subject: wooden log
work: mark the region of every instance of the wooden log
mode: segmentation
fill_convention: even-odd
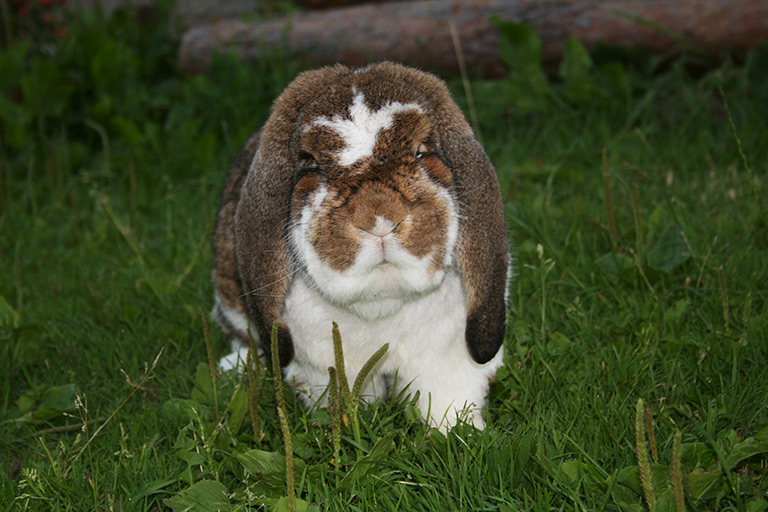
[[[304,55],[314,66],[339,62],[352,65],[388,59],[443,73],[453,73],[459,68],[451,32],[453,26],[470,70],[486,76],[498,76],[506,71],[498,57],[499,33],[488,21],[494,13],[503,19],[531,25],[543,40],[543,60],[545,65],[560,61],[564,39],[573,35],[589,48],[599,41],[644,48],[660,54],[680,47],[682,37],[689,45],[713,54],[725,51],[742,50],[768,40],[768,0],[421,0],[361,5],[328,10],[297,13],[284,19],[258,22],[224,20],[192,29],[183,37],[179,57],[179,67],[188,72],[200,71],[208,66],[215,52],[234,51],[244,59],[257,59],[279,47],[289,56]]]
[[[304,9],[327,9],[343,7],[354,5],[364,4],[392,2],[396,0],[294,0],[294,4]]]

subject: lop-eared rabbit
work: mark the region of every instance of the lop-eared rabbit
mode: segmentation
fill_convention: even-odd
[[[510,255],[506,235],[504,207],[495,170],[443,82],[434,75],[392,63],[379,63],[355,70],[339,65],[301,73],[278,98],[266,123],[250,138],[225,179],[213,242],[214,317],[224,332],[233,337],[235,352],[221,361],[223,368],[235,366],[242,357],[250,330],[268,354],[272,324],[278,322],[279,357],[285,380],[296,388],[306,405],[326,404],[325,393],[329,380],[328,367],[334,365],[331,324],[337,321],[343,340],[347,373],[353,380],[367,359],[386,342],[391,347],[365,382],[362,395],[368,399],[400,392],[406,385],[410,393],[420,392],[417,405],[427,421],[446,430],[460,418],[483,429],[482,409],[489,384],[502,362]]]

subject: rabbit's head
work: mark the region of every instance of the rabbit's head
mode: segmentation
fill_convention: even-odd
[[[296,263],[329,300],[346,305],[371,305],[357,310],[376,316],[385,315],[390,307],[408,300],[409,296],[429,291],[441,282],[447,268],[453,264],[459,225],[459,216],[452,175],[444,160],[439,130],[427,99],[413,89],[377,81],[359,81],[353,85],[327,92],[308,105],[298,117],[291,144],[294,167],[294,186],[292,195],[290,240]]]
[[[498,350],[504,335],[508,256],[503,203],[493,167],[443,82],[433,75],[389,62],[353,70],[339,65],[300,74],[275,102],[273,113],[250,144],[253,148],[251,167],[230,173],[234,222],[232,242],[248,314],[265,340],[274,320],[280,327],[281,362],[286,365],[292,354],[291,336],[281,318],[286,295],[298,272],[329,301],[368,318],[382,318],[440,285],[449,270],[459,274],[467,308],[466,337],[470,354],[479,364],[490,360]]]

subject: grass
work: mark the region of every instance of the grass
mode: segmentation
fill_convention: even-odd
[[[481,433],[460,425],[447,436],[424,428],[406,397],[360,409],[354,434],[339,411],[307,413],[289,392],[284,406],[292,448],[297,508],[314,506],[321,510],[645,510],[655,496],[656,510],[680,510],[678,480],[683,479],[684,506],[691,510],[768,510],[768,226],[765,218],[768,50],[756,50],[736,65],[728,58],[702,72],[693,58],[612,60],[569,43],[569,62],[543,92],[524,89],[531,76],[472,82],[480,132],[503,185],[516,264],[511,293],[506,362],[489,397],[488,428]],[[265,369],[250,378],[210,374],[199,308],[211,308],[209,243],[220,183],[241,142],[267,117],[269,103],[301,66],[279,59],[253,66],[223,56],[205,76],[182,77],[173,68],[175,37],[160,19],[137,22],[127,10],[106,21],[83,13],[71,18],[64,38],[16,25],[17,38],[2,46],[1,72],[0,301],[0,510],[287,510],[286,459],[271,374]],[[513,55],[536,69],[535,35],[522,33]],[[219,356],[227,350],[226,340],[212,328],[213,351]],[[260,426],[252,428],[249,403],[255,399]],[[462,83],[450,82],[459,102],[464,102]],[[43,41],[58,48],[54,54],[37,51]]]

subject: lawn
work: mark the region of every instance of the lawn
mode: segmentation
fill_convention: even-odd
[[[208,72],[191,78],[174,69],[178,33],[168,29],[163,9],[136,18],[130,10],[109,17],[75,12],[65,23],[6,16],[17,4],[3,1],[7,23],[0,62],[0,510],[289,510],[568,510],[768,510],[768,47],[743,55],[708,58],[694,48],[662,58],[604,45],[589,52],[570,40],[559,72],[544,75],[537,60],[538,39],[526,28],[498,22],[510,76],[495,80],[470,79],[471,102],[460,78],[446,77],[497,168],[505,198],[515,264],[510,296],[505,364],[490,392],[486,431],[459,426],[446,435],[426,428],[406,396],[346,412],[340,425],[335,410],[304,411],[288,389],[279,407],[267,362],[255,376],[212,373],[208,361],[228,352],[228,342],[206,319],[211,306],[210,241],[219,190],[227,168],[245,139],[268,115],[271,101],[303,66],[276,53],[256,65],[222,55]]]

